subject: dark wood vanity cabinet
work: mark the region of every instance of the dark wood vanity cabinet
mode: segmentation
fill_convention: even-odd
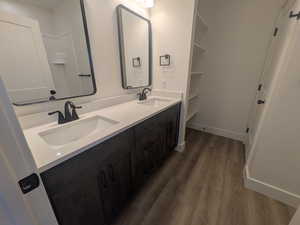
[[[177,144],[179,125],[179,121],[180,103],[170,108],[119,134],[96,146],[46,171],[41,174],[42,179],[51,203],[57,218],[60,225],[108,225],[113,222],[132,195],[136,189],[140,187],[153,172],[162,165],[165,160]]]

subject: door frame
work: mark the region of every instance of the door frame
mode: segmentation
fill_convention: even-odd
[[[1,130],[4,131],[0,136],[0,161],[5,169],[4,173],[2,175],[7,181],[11,181],[6,185],[7,188],[0,189],[3,196],[7,197],[9,208],[14,210],[9,212],[11,217],[16,216],[14,220],[23,219],[22,225],[58,225],[57,221],[42,182],[39,176],[39,173],[21,127],[11,103],[7,93],[7,91],[0,76],[0,118]],[[20,180],[34,173],[38,175],[40,182],[39,187],[26,194],[23,194],[18,184]],[[14,201],[9,196],[15,196]],[[21,213],[16,215],[15,210]]]

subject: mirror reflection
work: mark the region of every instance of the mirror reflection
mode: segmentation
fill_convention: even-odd
[[[83,7],[83,1],[77,0],[0,0],[0,74],[5,84],[11,99],[14,104],[19,105],[62,99],[73,97],[85,96],[94,94],[96,89],[90,55],[88,38],[85,17]]]
[[[118,14],[119,33],[121,64],[123,88],[130,89],[151,86],[152,66],[151,26],[150,21],[137,14],[124,6],[120,5],[117,10]]]

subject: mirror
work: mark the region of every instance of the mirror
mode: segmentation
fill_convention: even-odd
[[[120,55],[121,63],[122,81],[122,85],[124,89],[131,89],[140,88],[144,87],[151,86],[152,82],[152,43],[151,22],[147,19],[141,16],[129,9],[122,5],[117,7],[118,21],[119,37]]]
[[[24,105],[49,101],[92,95],[96,93],[96,88],[91,55],[83,0],[0,0],[0,75],[5,84],[12,102],[16,105]]]

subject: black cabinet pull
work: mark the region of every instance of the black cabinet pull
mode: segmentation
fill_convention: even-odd
[[[109,174],[112,182],[115,182],[116,178],[115,180],[115,176],[114,169],[112,164],[110,164],[108,168],[109,168]]]

